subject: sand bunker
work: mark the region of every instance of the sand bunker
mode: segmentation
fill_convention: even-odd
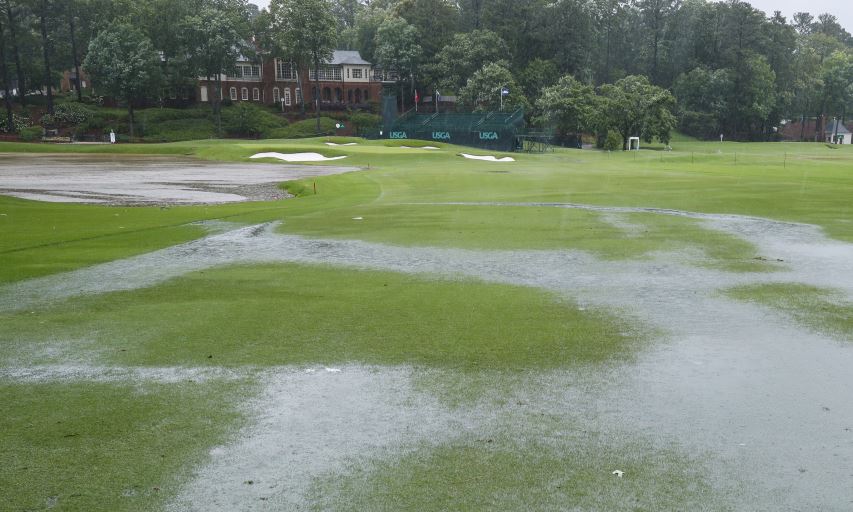
[[[460,153],[460,156],[465,157],[463,158],[478,160],[496,162],[513,162],[516,160],[511,157],[506,157],[498,158],[494,156],[490,155],[487,156],[473,155],[462,153]]]
[[[409,149],[419,149],[432,150],[436,150],[440,149],[440,148],[433,146],[399,146],[400,148]]]
[[[326,145],[333,146],[350,146],[357,145],[357,143],[356,142],[342,143],[329,142],[325,142]]]
[[[318,153],[311,152],[301,153],[295,153],[285,154],[274,152],[268,152],[264,153],[259,153],[250,157],[251,159],[268,158],[273,158],[289,162],[308,162],[327,161],[344,159],[347,156],[326,157]]]
[[[247,163],[222,163],[175,156],[107,155],[80,155],[0,154],[0,194],[41,201],[131,205],[210,204],[251,200],[276,200],[287,196],[277,185],[282,182],[309,177],[355,171],[354,167],[344,167]]]

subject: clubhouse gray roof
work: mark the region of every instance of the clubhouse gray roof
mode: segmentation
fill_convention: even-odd
[[[371,65],[371,63],[364,60],[360,55],[359,51],[343,50],[335,50],[332,57],[328,63],[332,65],[341,65],[345,64],[350,65]]]
[[[850,134],[851,132],[846,128],[844,124],[837,120],[832,120],[827,123],[826,133],[831,134],[836,134],[835,128],[836,123],[838,127],[837,134]]]

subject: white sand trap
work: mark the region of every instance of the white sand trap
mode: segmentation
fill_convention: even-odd
[[[342,143],[329,142],[325,142],[326,145],[333,146],[350,146],[357,145],[357,143],[356,142]]]
[[[326,157],[318,153],[311,152],[303,153],[298,153],[284,154],[276,152],[268,152],[264,153],[259,153],[251,156],[250,159],[267,158],[273,158],[289,162],[306,162],[327,161],[344,159],[347,156]]]
[[[512,162],[516,160],[511,157],[506,157],[498,158],[494,156],[490,155],[487,156],[471,155],[463,153],[460,153],[460,156],[469,159],[481,160],[485,161],[498,162]]]
[[[399,146],[400,148],[409,149],[419,149],[432,150],[436,150],[440,149],[440,148],[433,146],[423,146],[419,147],[407,146]]]

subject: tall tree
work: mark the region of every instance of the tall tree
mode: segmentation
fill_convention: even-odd
[[[461,102],[465,105],[472,108],[476,111],[487,111],[496,110],[501,106],[505,110],[514,110],[520,108],[529,108],[529,103],[522,90],[518,85],[509,69],[509,63],[504,60],[487,64],[473,74],[459,94]],[[509,93],[505,95],[501,94],[504,89]]]
[[[494,32],[483,29],[465,33],[456,34],[437,56],[437,70],[441,79],[439,86],[457,91],[466,84],[467,80],[478,70],[488,63],[500,60],[510,60],[510,53],[507,44]]]
[[[130,137],[134,138],[134,101],[145,98],[152,89],[156,90],[160,70],[159,65],[160,59],[151,42],[142,32],[127,24],[113,24],[103,31],[91,42],[83,66],[91,75],[101,89],[113,96],[124,99],[127,103],[129,117]]]
[[[316,113],[316,131],[320,133],[320,102],[319,79],[321,71],[321,65],[331,58],[337,38],[336,23],[328,0],[271,0],[270,11],[274,29],[278,35],[280,47],[289,49],[294,60],[300,67],[308,62],[313,65],[316,87],[314,97]],[[299,79],[301,89],[301,75]]]
[[[554,125],[561,135],[568,135],[594,131],[596,127],[596,113],[599,107],[599,103],[593,87],[580,82],[570,75],[564,75],[555,85],[545,88],[536,104],[537,108],[541,113],[538,120],[546,125]]]
[[[0,8],[3,11],[0,16],[5,15],[8,23],[8,28],[15,66],[17,82],[17,87],[18,97],[21,105],[26,105],[26,91],[28,90],[26,84],[26,79],[21,62],[19,46],[17,34],[18,30],[19,8],[14,7],[12,0],[0,0]]]
[[[11,131],[14,127],[10,83],[7,67],[6,54],[6,42],[4,24],[2,19],[0,19],[0,80],[2,80],[2,87],[4,95],[4,101],[6,112],[6,124],[7,130]]]
[[[184,46],[187,50],[192,66],[197,72],[197,76],[205,76],[207,87],[212,88],[210,99],[216,123],[218,136],[222,136],[221,119],[222,76],[233,70],[236,61],[246,47],[249,27],[245,0],[214,0],[203,3],[197,11],[183,19],[180,25]]]
[[[403,19],[398,17],[388,17],[380,26],[377,32],[375,57],[377,63],[384,69],[397,71],[400,87],[402,92],[402,82],[408,77],[410,85],[410,95],[413,96],[415,85],[415,70],[423,51],[417,41],[417,30]],[[405,96],[401,93],[401,111],[405,110]]]
[[[669,91],[653,85],[643,76],[629,76],[614,83],[601,86],[602,105],[599,124],[603,131],[614,129],[622,136],[624,149],[627,147],[629,137],[637,135],[649,143],[655,137],[665,143],[669,142],[671,130],[675,128],[676,120],[672,113],[676,102]]]
[[[47,104],[47,111],[50,115],[54,113],[53,91],[52,92],[53,80],[50,57],[52,51],[51,42],[48,34],[50,30],[48,23],[53,10],[53,6],[51,0],[37,0],[36,4],[42,43],[44,74],[43,84],[46,90]]]

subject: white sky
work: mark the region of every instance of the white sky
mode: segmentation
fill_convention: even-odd
[[[840,24],[849,32],[853,33],[853,1],[847,0],[747,0],[752,6],[763,11],[770,15],[776,10],[780,10],[787,19],[791,21],[795,12],[804,11],[811,13],[815,18],[819,14],[827,12],[836,16]],[[249,0],[262,8],[269,6],[269,0]]]

